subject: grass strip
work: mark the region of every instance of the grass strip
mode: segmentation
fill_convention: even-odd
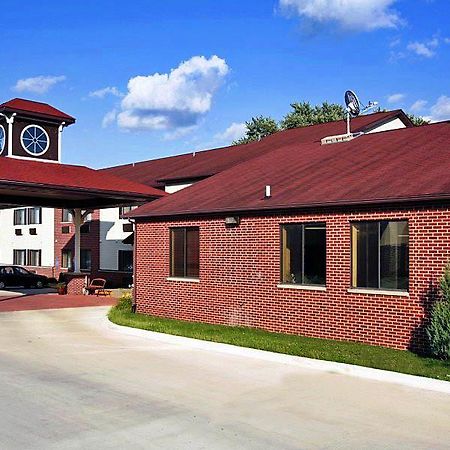
[[[193,338],[202,340],[229,344],[279,353],[350,364],[450,381],[450,361],[443,361],[420,356],[408,351],[397,350],[351,342],[346,342],[269,332],[253,328],[206,324],[207,323],[190,322],[132,313],[131,308],[131,299],[121,299],[116,306],[112,307],[108,314],[109,320],[116,324],[140,329]]]

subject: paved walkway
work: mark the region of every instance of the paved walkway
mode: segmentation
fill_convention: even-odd
[[[371,448],[396,449],[400,448],[443,449],[450,446],[450,396],[406,387],[299,368],[294,366],[179,346],[126,335],[109,328],[104,318],[106,307],[0,313],[0,448],[5,449],[223,449],[356,449]]]
[[[117,298],[107,297],[88,296],[66,295],[60,295],[53,293],[42,293],[38,290],[23,290],[21,291],[0,291],[0,312],[48,309],[73,308],[79,307],[98,306],[112,305],[117,302]]]

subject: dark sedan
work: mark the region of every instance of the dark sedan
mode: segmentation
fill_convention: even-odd
[[[45,287],[48,283],[48,278],[45,276],[39,275],[28,270],[20,266],[14,265],[4,265],[0,267],[0,289],[7,287],[17,287],[21,286],[25,288],[29,288],[33,287],[37,288],[41,288]]]

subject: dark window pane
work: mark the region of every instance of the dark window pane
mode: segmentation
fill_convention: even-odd
[[[358,287],[378,288],[378,261],[379,257],[378,246],[378,234],[379,222],[367,222],[353,225],[353,248],[356,250],[353,254],[353,286]]]
[[[25,225],[27,224],[26,217],[26,209],[24,208],[22,209],[16,209],[14,212],[14,225]]]
[[[199,229],[186,229],[186,277],[193,277],[197,278],[199,275]]]
[[[28,250],[28,265],[31,266],[41,266],[41,250]]]
[[[172,229],[171,232],[171,275],[181,277],[186,276],[184,275],[185,269],[185,229]]]
[[[131,272],[133,271],[133,251],[129,251],[119,250],[118,254],[119,256],[119,269],[120,271]]]
[[[386,289],[407,290],[409,277],[409,260],[408,262],[409,248],[408,223],[404,221],[392,222],[381,222],[380,227],[380,287]]]
[[[80,269],[83,270],[91,270],[91,256],[92,254],[90,249],[81,249],[80,254]]]
[[[326,279],[326,233],[325,226],[320,225],[314,226],[315,225],[307,226],[305,224],[304,231],[304,272],[303,283],[311,285],[325,285]]]
[[[63,209],[62,212],[62,222],[72,222],[72,218],[73,219],[71,211],[68,209]]]
[[[282,226],[282,282],[286,283],[312,285],[325,285],[326,281],[326,231],[325,224],[290,224]]]
[[[282,281],[285,283],[289,283],[302,284],[303,280],[302,279],[303,266],[302,261],[302,225],[285,225],[282,229],[282,236],[283,242],[282,247]]]
[[[26,265],[26,250],[13,250],[13,264],[22,265]]]

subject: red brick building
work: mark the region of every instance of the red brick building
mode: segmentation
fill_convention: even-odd
[[[223,170],[179,192],[141,207],[130,214],[136,222],[135,253],[135,296],[138,312],[186,320],[263,328],[272,331],[335,339],[356,341],[402,349],[410,348],[421,350],[425,348],[424,326],[429,307],[436,295],[438,280],[450,258],[450,122],[363,135],[346,142],[321,146],[321,139],[336,132],[335,124],[281,132],[250,146],[254,153],[252,157]],[[176,175],[181,178],[188,172],[180,167]]]

